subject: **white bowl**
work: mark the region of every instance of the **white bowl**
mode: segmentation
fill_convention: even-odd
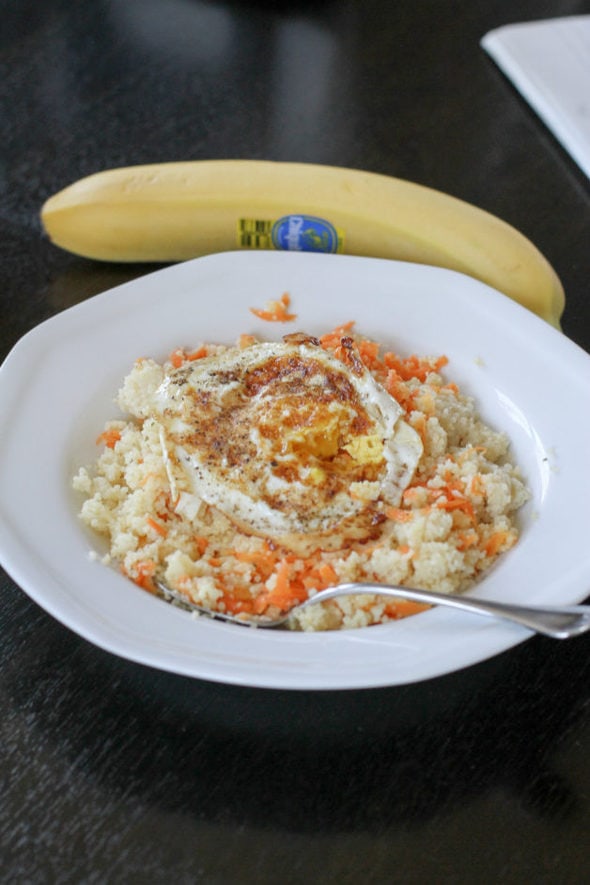
[[[551,326],[506,297],[467,276],[432,267],[355,257],[281,252],[239,252],[214,255],[155,272],[90,299],[45,322],[20,339],[0,369],[0,410],[3,426],[0,442],[0,553],[2,564],[30,597],[69,628],[104,649],[131,660],[181,674],[228,683],[287,689],[339,689],[383,686],[423,680],[479,662],[531,636],[516,626],[438,608],[398,622],[359,630],[310,634],[250,630],[190,616],[152,597],[92,559],[89,550],[100,547],[79,523],[70,479],[79,466],[95,460],[95,440],[105,420],[118,414],[112,399],[137,356],[165,357],[172,349],[214,340],[231,344],[242,331],[278,340],[287,330],[320,334],[343,322],[355,320],[358,331],[401,353],[448,355],[447,376],[476,399],[479,412],[488,423],[509,433],[514,460],[520,465],[533,496],[521,513],[522,539],[473,590],[474,596],[534,604],[570,604],[582,601],[590,590],[590,545],[588,541],[590,486],[590,357]],[[248,308],[259,307],[288,290],[298,322],[285,326],[256,319]]]

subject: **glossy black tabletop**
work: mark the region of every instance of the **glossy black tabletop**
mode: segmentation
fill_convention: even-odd
[[[232,686],[175,676],[120,659],[86,642],[43,611],[2,571],[0,581],[0,881],[14,883],[439,883],[583,883],[590,859],[590,635],[566,642],[533,637],[492,660],[430,681],[398,687],[336,692],[279,691]],[[563,333],[590,351],[590,183],[479,45],[482,35],[503,23],[590,12],[584,0],[401,0],[277,3],[192,0],[1,0],[0,5],[0,188],[0,342],[2,359],[23,334],[57,312],[152,269],[147,266],[103,264],[69,255],[50,244],[41,231],[38,210],[47,196],[88,173],[115,166],[183,159],[246,158],[306,161],[365,169],[412,180],[455,195],[497,214],[526,234],[552,262],[567,291]]]

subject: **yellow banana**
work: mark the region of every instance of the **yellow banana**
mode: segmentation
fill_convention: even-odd
[[[64,249],[89,258],[119,262],[172,262],[239,248],[282,248],[328,251],[409,261],[455,269],[491,285],[558,327],[564,304],[564,290],[553,268],[533,244],[517,230],[490,213],[441,192],[400,179],[364,171],[310,164],[244,160],[213,160],[164,163],[106,170],[80,180],[46,200],[40,214],[49,239]]]

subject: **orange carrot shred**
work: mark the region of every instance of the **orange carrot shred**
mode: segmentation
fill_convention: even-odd
[[[153,585],[152,578],[156,569],[156,564],[151,558],[137,562],[134,568],[134,572],[130,575],[126,572],[125,572],[137,585],[143,589],[153,592]]]
[[[184,348],[177,348],[169,355],[168,359],[174,368],[178,368],[185,362],[198,360],[208,355],[209,351],[206,345],[202,345],[192,352],[186,352]]]
[[[426,610],[430,607],[425,604],[416,602],[409,600],[400,600],[393,603],[389,603],[384,610],[384,614],[390,618],[395,619],[401,619],[421,612]]]
[[[331,350],[340,347],[342,337],[349,336],[354,325],[354,321],[350,321],[337,327],[332,331],[321,336],[319,340],[321,345],[324,349]]]
[[[302,580],[291,578],[291,564],[294,557],[286,556],[279,563],[275,572],[276,578],[275,587],[259,595],[254,601],[254,608],[257,613],[262,613],[270,606],[275,606],[282,611],[287,611],[299,602],[307,598],[307,590]]]
[[[163,526],[155,520],[150,517],[147,517],[146,521],[151,528],[155,531],[161,536],[164,537],[168,534],[168,530]]]
[[[327,586],[328,585],[337,582],[338,578],[336,573],[332,565],[328,563],[324,563],[320,565],[318,570],[323,583]]]
[[[502,546],[503,546],[507,543],[512,542],[513,539],[510,533],[506,531],[501,530],[494,533],[484,542],[483,547],[486,556],[491,557],[496,555]]]
[[[469,531],[471,532],[458,533],[457,537],[459,542],[457,545],[457,549],[462,552],[476,546],[479,540],[479,537],[475,531]]]
[[[202,358],[208,355],[208,348],[204,345],[191,352],[185,355],[185,360],[190,361],[194,361]]]
[[[96,441],[97,444],[104,443],[106,447],[113,449],[115,445],[121,438],[121,434],[119,430],[115,429],[110,429],[102,432],[98,437]]]
[[[401,508],[391,507],[387,507],[384,512],[387,518],[397,522],[407,522],[412,520],[413,516],[412,512]]]
[[[184,350],[181,348],[176,348],[169,356],[169,361],[173,366],[175,368],[179,368],[184,361]]]
[[[208,539],[204,537],[196,535],[194,538],[194,542],[201,556],[203,555],[209,544]]]
[[[480,474],[476,474],[471,480],[470,489],[470,494],[478,496],[483,496],[485,493],[485,487],[482,481],[482,478]]]
[[[250,308],[250,311],[259,318],[269,322],[289,322],[296,319],[297,315],[293,313],[289,313],[288,309],[290,305],[290,296],[285,291],[279,300],[272,300],[267,302],[265,309]]]

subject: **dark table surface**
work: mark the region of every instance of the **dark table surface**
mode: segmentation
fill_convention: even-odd
[[[314,693],[251,689],[182,678],[128,662],[92,646],[47,615],[2,572],[0,580],[0,880],[13,883],[519,882],[575,883],[587,881],[590,825],[590,635],[564,644],[536,637],[477,667],[420,684],[362,691]],[[107,288],[150,271],[150,267],[101,264],[60,252],[42,236],[37,213],[44,199],[74,179],[106,167],[180,159],[240,157],[308,161],[361,168],[414,180],[476,203],[520,228],[546,254],[562,279],[568,300],[562,330],[582,347],[590,350],[589,182],[480,47],[482,34],[504,23],[590,12],[583,0],[439,0],[275,3],[192,0],[20,0],[0,2],[1,186],[0,251],[1,355],[38,322]]]

